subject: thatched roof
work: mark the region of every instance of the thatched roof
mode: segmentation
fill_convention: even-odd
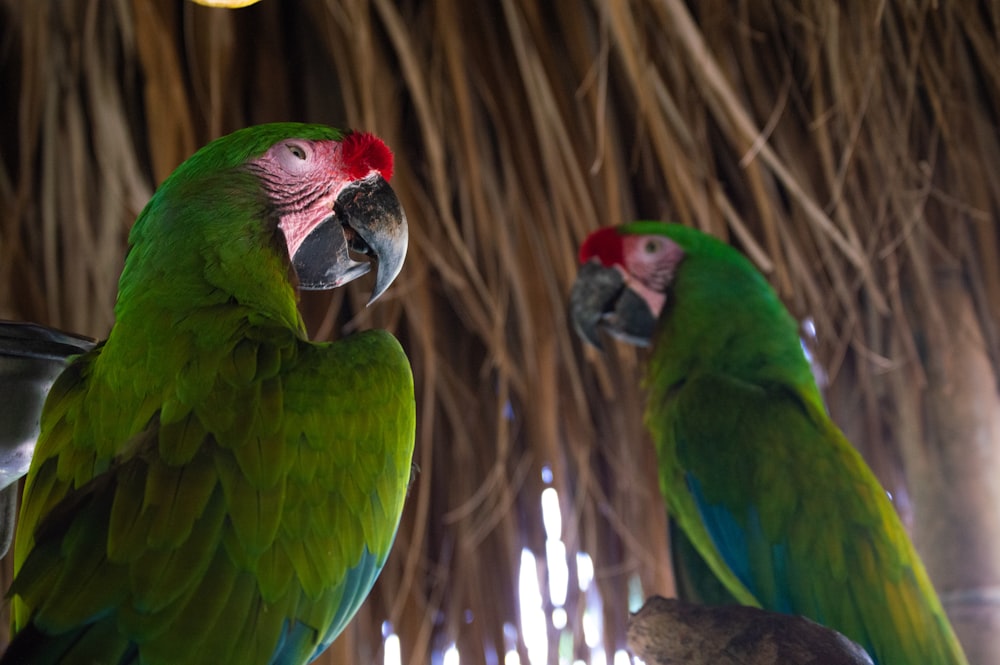
[[[390,327],[411,356],[417,384],[419,474],[392,557],[368,605],[325,662],[374,662],[386,617],[401,637],[404,662],[428,663],[427,652],[456,641],[463,663],[497,662],[484,653],[517,644],[503,624],[518,625],[515,590],[522,547],[544,555],[545,535],[538,506],[546,466],[562,501],[564,544],[593,556],[608,645],[623,645],[629,580],[638,576],[646,593],[670,592],[663,513],[641,415],[641,353],[615,346],[602,356],[580,346],[564,315],[577,244],[590,229],[639,217],[673,219],[711,231],[739,245],[771,279],[794,313],[816,321],[816,353],[830,376],[830,409],[893,491],[948,605],[959,615],[975,611],[965,600],[997,573],[1000,527],[989,479],[998,473],[996,369],[1000,352],[997,212],[1000,208],[1000,7],[979,2],[578,2],[569,0],[265,2],[237,11],[213,10],[178,1],[26,2],[2,1],[0,144],[0,316],[30,319],[101,337],[108,330],[127,229],[157,182],[201,143],[237,127],[270,120],[305,120],[369,129],[383,136],[397,154],[395,185],[411,221],[411,250],[401,277],[377,307],[363,309],[363,285],[302,302],[313,330],[323,338],[357,327]],[[570,630],[590,601],[569,585]],[[579,632],[574,642],[581,658],[588,651]]]

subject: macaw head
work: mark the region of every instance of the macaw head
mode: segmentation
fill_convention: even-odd
[[[401,270],[408,243],[406,219],[399,202],[389,184],[393,168],[393,157],[386,144],[373,134],[354,132],[337,139],[313,139],[295,136],[278,140],[261,155],[248,161],[247,168],[257,175],[279,214],[278,228],[283,232],[300,288],[310,290],[333,289],[368,272],[372,263],[353,260],[351,254],[368,259],[377,266],[376,281],[370,303],[385,291]]]
[[[581,268],[571,293],[571,316],[577,332],[583,339],[597,348],[601,347],[599,331],[603,329],[616,338],[641,346],[649,346],[657,322],[666,302],[668,289],[685,254],[680,245],[664,233],[668,225],[656,223],[639,223],[630,225],[602,228],[590,234],[581,245],[579,256]]]
[[[212,141],[183,163],[165,180],[138,219],[130,237],[130,254],[137,253],[135,272],[147,281],[156,273],[176,273],[185,269],[203,274],[222,291],[249,297],[280,270],[284,276],[292,269],[289,281],[302,290],[334,289],[365,274],[375,265],[376,277],[370,303],[382,295],[402,269],[408,243],[407,219],[389,183],[393,170],[393,155],[381,139],[365,132],[345,132],[317,124],[277,123],[246,128]]]

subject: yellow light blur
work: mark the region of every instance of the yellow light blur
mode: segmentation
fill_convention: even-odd
[[[211,7],[234,8],[239,8],[248,6],[260,1],[261,0],[192,0],[197,4]]]

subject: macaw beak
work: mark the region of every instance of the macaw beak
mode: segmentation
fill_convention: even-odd
[[[612,336],[639,346],[649,346],[655,330],[656,318],[644,300],[634,291],[627,286],[624,276],[618,268],[604,266],[596,259],[583,264],[573,285],[570,296],[570,313],[575,329],[583,340],[598,349],[603,349],[600,337],[600,329],[606,330]]]
[[[321,223],[304,239],[292,259],[299,281],[299,287],[305,290],[326,290],[341,286],[367,273],[371,268],[371,263],[356,261],[351,256],[352,252],[370,259],[376,265],[376,282],[368,305],[384,293],[402,269],[408,244],[408,229],[405,215],[395,193],[381,176],[375,174],[346,187],[338,197],[333,209],[334,214]]]

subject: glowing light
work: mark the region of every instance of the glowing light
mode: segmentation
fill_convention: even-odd
[[[569,577],[569,571],[566,556],[566,549],[564,543],[558,540],[546,540],[546,561],[548,570],[549,596],[553,605],[560,606],[565,604],[567,596]]]
[[[628,606],[631,611],[637,611],[644,603],[647,595],[643,589],[641,580],[637,574],[632,574],[628,580]]]
[[[626,651],[622,650],[615,651],[613,662],[614,665],[632,665],[632,659]]]
[[[246,7],[254,4],[260,0],[194,0],[194,3],[209,7],[231,8],[232,9]]]
[[[546,662],[548,639],[546,630],[547,624],[546,616],[543,610],[541,591],[539,586],[536,560],[533,554],[527,549],[523,549],[519,574],[520,614],[522,635],[528,654],[528,658],[531,665],[542,665]]]
[[[815,323],[812,317],[806,317],[802,322],[802,326],[806,334],[811,338],[816,338],[817,334]]]
[[[578,586],[581,591],[586,591],[590,586],[594,578],[594,569],[592,560],[587,553],[578,552],[576,557],[577,561],[578,581]]]
[[[600,620],[596,611],[586,611],[582,619],[582,624],[584,635],[584,639],[586,643],[591,649],[595,649],[600,644],[601,638],[601,631]]]
[[[541,496],[542,519],[547,538],[550,540],[557,540],[561,537],[562,523],[558,494],[554,488],[548,487],[542,491]]]
[[[518,576],[519,617],[517,623],[504,623],[502,665],[544,665],[548,663],[550,637],[556,640],[553,651],[558,653],[558,665],[633,665],[632,657],[623,649],[610,654],[604,645],[602,603],[600,593],[594,584],[595,570],[593,559],[585,552],[570,552],[561,538],[563,524],[559,494],[551,484],[554,475],[549,465],[541,467],[541,478],[546,485],[540,496],[540,506],[545,537],[545,560],[540,562],[530,549],[522,549]],[[381,626],[384,643],[384,665],[402,665],[400,640],[387,620]],[[579,626],[575,612],[572,627],[566,605],[573,582],[570,578],[569,556],[575,557],[576,581],[581,596],[574,596],[574,601],[585,603]],[[433,661],[439,665],[460,665],[460,654],[455,643],[434,655]],[[629,607],[641,605],[643,594],[638,576],[632,575],[628,581]],[[579,659],[573,660],[574,641],[579,639],[578,630],[590,651],[589,662]],[[462,616],[467,625],[476,619],[471,609],[465,609]],[[541,583],[543,564],[548,584],[544,589]],[[635,659],[634,665],[643,665],[641,660]],[[489,662],[498,665],[494,655]]]
[[[398,636],[394,634],[390,634],[384,638],[384,665],[401,665],[402,662],[400,641]]]

